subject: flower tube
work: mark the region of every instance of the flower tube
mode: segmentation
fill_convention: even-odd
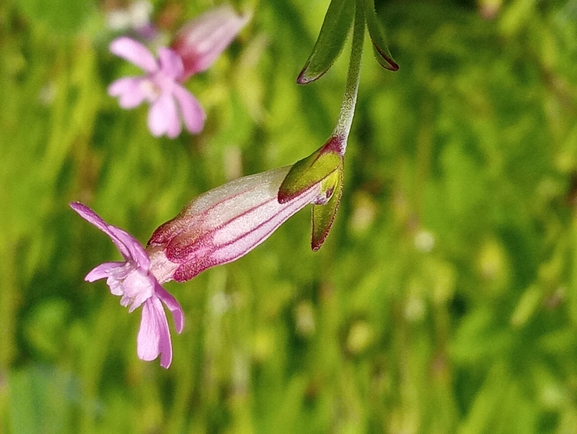
[[[317,181],[281,204],[278,198],[278,191],[291,167],[286,167],[241,178],[205,193],[189,203],[177,217],[158,228],[151,237],[146,248],[151,257],[168,261],[172,265],[163,269],[175,268],[169,278],[180,282],[189,280],[208,268],[236,260],[260,244],[291,216],[309,204],[325,201],[322,183]]]

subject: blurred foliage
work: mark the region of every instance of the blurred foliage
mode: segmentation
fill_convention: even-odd
[[[296,162],[320,146],[329,135],[338,114],[347,65],[342,58],[320,81],[301,88],[294,83],[315,42],[328,2],[289,0],[235,2],[255,10],[253,21],[212,69],[192,79],[189,86],[207,110],[208,122],[202,135],[171,140],[152,138],[146,127],[146,107],[124,112],[106,93],[106,86],[129,68],[106,50],[115,33],[106,27],[105,13],[127,3],[121,2],[6,0],[0,3],[0,324],[0,431],[8,433],[65,432],[220,433],[573,433],[577,424],[577,89],[577,0],[382,1],[377,3],[399,71],[393,74],[377,66],[367,42],[359,104],[347,157],[343,202],[327,244],[317,254],[309,251],[310,218],[305,211],[292,218],[265,243],[237,262],[207,271],[184,285],[167,284],[186,310],[185,332],[173,337],[174,361],[169,370],[137,359],[135,339],[140,315],[129,315],[103,283],[87,284],[82,278],[92,267],[117,255],[111,241],[68,209],[71,200],[85,201],[112,224],[125,228],[144,242],[156,227],[173,216],[193,197],[232,178]],[[212,1],[155,0],[155,19],[166,32],[213,5]]]

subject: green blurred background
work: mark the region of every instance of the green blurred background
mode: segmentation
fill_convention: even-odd
[[[147,106],[124,112],[105,90],[110,81],[138,70],[108,53],[108,43],[120,33],[107,27],[106,14],[129,4],[112,0],[3,0],[0,4],[0,433],[576,433],[577,421],[577,0],[387,1],[377,3],[399,72],[383,71],[366,49],[359,101],[347,157],[344,195],[333,231],[319,253],[310,252],[310,215],[306,210],[293,217],[265,243],[239,261],[207,271],[186,284],[166,284],[184,307],[187,322],[182,335],[173,335],[174,359],[169,371],[136,358],[139,311],[129,315],[102,281],[88,285],[82,278],[94,265],[119,257],[110,240],[68,208],[69,201],[80,200],[142,241],[198,194],[234,178],[290,164],[310,154],[326,140],[336,121],[344,86],[347,52],[321,80],[302,88],[294,82],[312,48],[329,2],[322,0],[281,0],[236,2],[255,11],[253,20],[211,70],[190,79],[189,86],[209,115],[204,133],[172,140],[152,138],[146,127]],[[213,1],[154,0],[154,21],[167,33],[214,5]]]

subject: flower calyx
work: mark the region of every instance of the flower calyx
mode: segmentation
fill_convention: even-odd
[[[280,186],[278,193],[278,202],[283,203],[289,201],[316,185],[320,185],[320,190],[312,205],[312,235],[311,246],[313,251],[317,251],[323,244],[332,226],[342,195],[344,158],[343,160],[344,137],[332,136],[322,147],[309,156],[299,161],[293,165]]]

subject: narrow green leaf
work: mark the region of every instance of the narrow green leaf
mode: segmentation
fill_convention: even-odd
[[[373,45],[375,56],[380,65],[389,70],[396,71],[399,69],[399,65],[394,61],[385,41],[385,33],[383,27],[380,22],[375,9],[374,0],[361,0],[364,5],[364,10],[368,29]]]
[[[284,203],[295,197],[315,184],[320,182],[334,172],[342,163],[342,157],[337,153],[331,151],[327,151],[325,144],[321,148],[309,156],[295,163],[290,170],[279,189],[278,199],[280,203]]]
[[[306,84],[316,80],[326,72],[332,65],[342,50],[353,20],[355,3],[354,0],[332,0],[328,9],[316,43],[311,54],[297,79],[297,83],[302,84]]]
[[[342,196],[343,180],[343,166],[341,165],[338,169],[326,179],[323,183],[329,191],[326,192],[330,194],[330,198],[326,204],[320,205],[313,205],[312,210],[312,235],[311,246],[313,251],[317,251],[323,244],[332,226]]]

